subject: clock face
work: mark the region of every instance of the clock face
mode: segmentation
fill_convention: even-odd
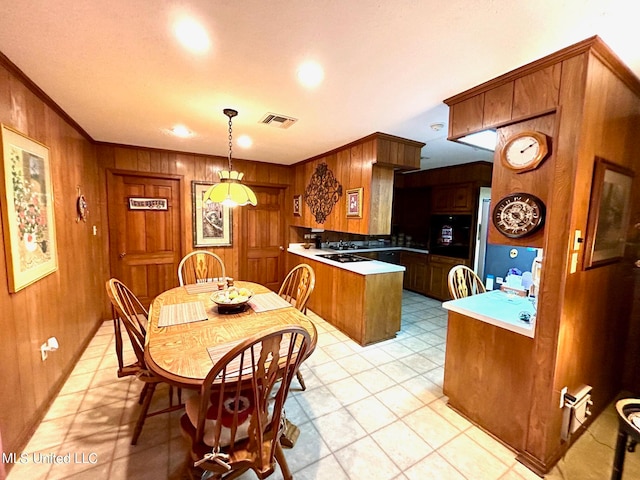
[[[493,222],[496,228],[504,235],[511,238],[520,238],[531,234],[541,227],[544,220],[545,208],[543,202],[535,196],[525,193],[515,193],[507,196],[500,200],[493,209]]]
[[[504,146],[501,152],[503,164],[509,168],[521,172],[531,170],[537,167],[546,156],[548,152],[547,139],[546,135],[539,132],[531,131],[525,131],[517,134],[510,138]]]

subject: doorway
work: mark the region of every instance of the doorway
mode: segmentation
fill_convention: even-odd
[[[285,238],[283,213],[284,197],[284,189],[276,187],[251,187],[257,197],[258,202],[256,207],[241,207],[239,267],[239,278],[261,284],[274,291],[278,291],[285,274]]]
[[[160,293],[178,285],[177,267],[181,257],[181,186],[182,178],[177,176],[141,174],[134,172],[115,171],[107,170],[107,193],[109,236],[109,252],[111,276],[117,278],[130,288],[146,307]]]

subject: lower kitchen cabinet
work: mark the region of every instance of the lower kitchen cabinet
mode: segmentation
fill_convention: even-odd
[[[443,301],[451,299],[448,288],[448,273],[453,266],[460,265],[469,265],[469,260],[435,255],[429,255],[428,270],[427,276],[428,280],[426,291],[426,295]]]
[[[403,285],[405,289],[426,295],[429,283],[428,254],[423,254],[403,251],[401,254],[401,264],[406,268]]]

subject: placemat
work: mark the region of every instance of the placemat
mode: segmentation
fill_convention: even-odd
[[[258,313],[261,312],[291,307],[292,305],[284,299],[274,292],[267,292],[269,293],[258,294],[254,295],[249,301],[248,303],[254,311]]]
[[[210,292],[217,290],[217,282],[202,282],[204,283],[190,284],[184,286],[188,294],[196,294]]]
[[[160,312],[160,317],[158,323],[158,327],[165,327],[200,321],[206,320],[208,319],[204,304],[203,302],[189,302],[185,303],[168,305],[162,305]]]

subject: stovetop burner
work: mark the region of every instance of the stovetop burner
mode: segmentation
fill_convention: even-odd
[[[346,254],[342,253],[340,254],[322,254],[317,257],[327,258],[326,259],[334,261],[341,263],[346,263],[366,261],[370,261],[371,259],[354,255],[352,254]]]

